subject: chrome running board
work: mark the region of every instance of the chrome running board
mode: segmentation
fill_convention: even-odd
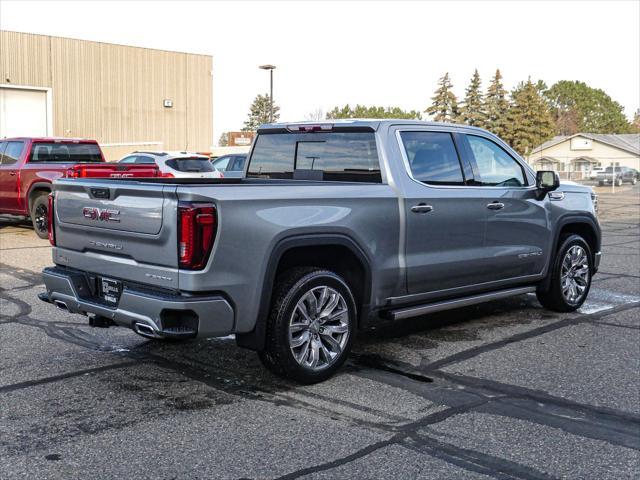
[[[531,293],[536,291],[536,287],[529,286],[517,288],[507,289],[454,299],[419,305],[386,311],[387,318],[394,320],[400,320],[436,312],[464,307],[523,294]]]

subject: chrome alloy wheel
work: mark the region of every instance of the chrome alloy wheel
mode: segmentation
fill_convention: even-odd
[[[587,289],[589,282],[589,264],[587,254],[583,248],[578,245],[573,245],[566,253],[562,263],[561,272],[561,279],[562,293],[566,301],[571,304],[575,304],[579,302]]]
[[[319,286],[308,291],[298,301],[289,321],[289,343],[290,349],[295,359],[301,366],[314,371],[325,369],[338,359],[348,341],[349,333],[349,311],[345,299],[338,291],[326,286]]]

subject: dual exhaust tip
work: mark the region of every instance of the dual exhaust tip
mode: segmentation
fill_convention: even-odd
[[[157,339],[162,337],[150,326],[146,324],[139,322],[135,322],[132,327],[135,332],[145,337]],[[59,300],[53,300],[53,304],[59,309],[68,312],[69,310],[66,302]]]
[[[138,322],[133,323],[133,330],[140,335],[144,336],[144,337],[157,339],[162,337],[156,333],[156,332],[153,328],[146,324]]]
[[[69,310],[66,303],[60,300],[53,300],[54,305],[59,309],[65,311],[69,311]]]

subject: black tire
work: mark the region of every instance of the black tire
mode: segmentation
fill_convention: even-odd
[[[48,239],[48,193],[38,194],[33,201],[31,207],[30,216],[36,234],[40,239]]]
[[[616,186],[622,186],[623,182],[622,178],[618,179],[616,181]]]
[[[348,355],[356,332],[357,311],[356,304],[350,288],[346,282],[338,275],[331,271],[314,267],[298,267],[287,271],[277,279],[266,329],[265,349],[257,354],[264,366],[277,375],[290,379],[303,384],[311,384],[320,382],[332,376],[341,367]],[[297,305],[302,298],[314,289],[324,286],[328,287],[341,295],[347,310],[348,320],[346,321],[348,329],[344,345],[339,353],[329,363],[327,355],[322,355],[327,365],[318,371],[303,366],[295,358],[290,345],[289,325]],[[322,343],[326,333],[316,333],[315,337]]]
[[[590,289],[593,270],[593,257],[588,243],[579,235],[571,234],[561,238],[559,247],[553,260],[552,267],[550,272],[551,280],[547,289],[542,289],[542,287],[538,287],[537,292],[537,297],[540,303],[547,309],[559,312],[569,312],[574,311],[582,306],[588,295]],[[580,295],[575,301],[571,301],[564,296],[562,285],[562,270],[563,262],[567,253],[575,246],[581,247],[586,254],[586,260],[588,267],[588,272],[585,290]]]

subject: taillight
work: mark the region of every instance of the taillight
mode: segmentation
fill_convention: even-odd
[[[216,211],[214,206],[210,204],[203,204],[180,202],[178,206],[178,247],[179,267],[185,269],[196,270],[204,268],[206,264],[214,242],[216,230]]]
[[[158,175],[161,177],[166,178],[175,178],[173,174],[169,172],[163,173],[165,172],[158,171]]]
[[[66,177],[69,178],[79,178],[80,176],[79,170],[76,168],[68,168],[66,172]]]
[[[54,196],[52,192],[48,196],[47,221],[48,238],[52,246],[55,246],[55,238],[54,215]]]

